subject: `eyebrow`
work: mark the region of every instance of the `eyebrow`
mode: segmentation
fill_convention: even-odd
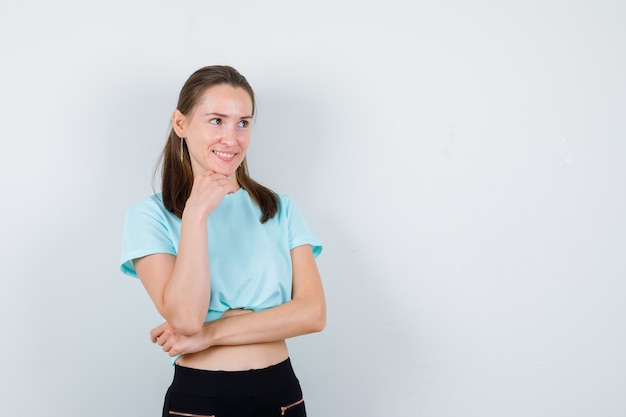
[[[210,113],[206,113],[205,116],[215,116],[223,118],[227,118],[231,116],[219,113],[211,112]],[[244,116],[239,119],[252,119],[252,118],[251,114],[250,116]]]

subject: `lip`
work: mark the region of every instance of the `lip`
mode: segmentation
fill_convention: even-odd
[[[232,161],[238,154],[237,152],[229,151],[213,150],[212,153],[219,159],[223,161]]]

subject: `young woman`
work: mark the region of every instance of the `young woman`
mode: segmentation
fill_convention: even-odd
[[[285,339],[322,330],[325,325],[325,298],[315,259],[323,247],[290,197],[277,194],[250,178],[245,161],[255,109],[254,93],[246,79],[232,67],[209,65],[191,75],[181,90],[177,107],[172,116],[172,128],[163,152],[162,192],[133,205],[126,215],[121,264],[122,272],[140,279],[165,322],[150,332],[151,339],[175,360],[174,379],[166,394],[163,416],[306,416],[301,389],[290,363]]]

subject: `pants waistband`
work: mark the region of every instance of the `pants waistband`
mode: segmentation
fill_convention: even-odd
[[[239,395],[261,395],[285,388],[298,382],[294,372],[289,358],[284,361],[266,368],[241,371],[218,371],[204,370],[175,365],[175,371],[171,389],[197,395],[207,396],[215,396],[235,394]]]

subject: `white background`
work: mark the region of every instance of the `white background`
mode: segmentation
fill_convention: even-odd
[[[149,342],[148,331],[161,322],[140,283],[117,270],[125,208],[152,192],[152,176],[181,85],[191,72],[207,64],[230,64],[246,75],[258,94],[259,112],[248,157],[253,176],[279,192],[293,195],[326,246],[319,262],[327,293],[328,323],[325,332],[290,340],[291,356],[303,386],[310,416],[537,417],[626,416],[626,255],[626,4],[622,1],[398,1],[106,1],[0,2],[0,116],[2,124],[0,160],[2,233],[0,312],[0,407],[4,416],[158,416],[173,371],[168,358]]]

